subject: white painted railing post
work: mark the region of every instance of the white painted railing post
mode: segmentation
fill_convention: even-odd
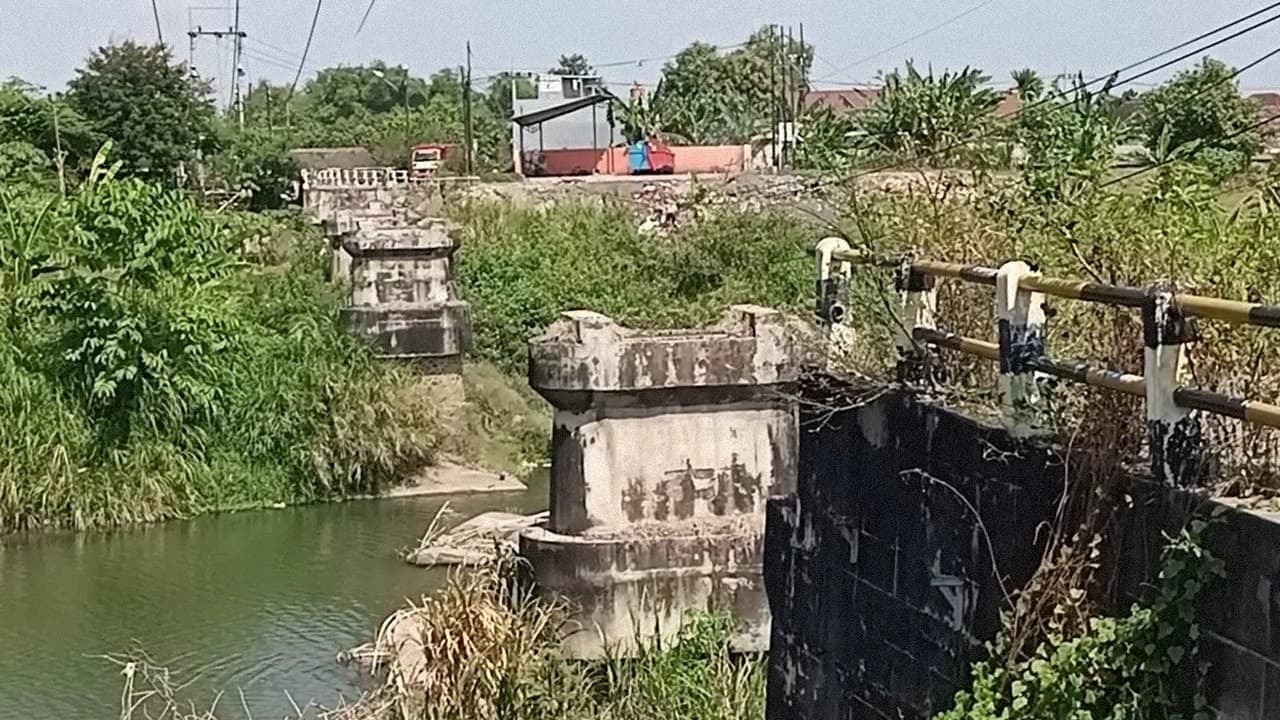
[[[936,329],[937,304],[936,278],[915,270],[910,259],[904,259],[898,270],[895,284],[899,295],[898,313],[893,329],[899,360],[897,367],[897,376],[900,383],[917,383],[929,380],[929,361],[927,349],[913,338],[913,329],[917,327]]]
[[[1176,307],[1172,287],[1166,283],[1150,287],[1143,310],[1146,399],[1146,416],[1149,433],[1152,471],[1157,480],[1172,485],[1184,486],[1192,484],[1201,468],[1201,430],[1197,414],[1176,404],[1175,393],[1179,387],[1188,384],[1190,370],[1185,346],[1193,341],[1195,333],[1191,323]]]
[[[995,311],[998,329],[1000,356],[999,388],[1002,410],[1002,422],[1013,437],[1027,437],[1036,431],[1042,403],[1036,376],[1035,362],[1043,356],[1045,351],[1045,329],[1044,294],[1028,290],[1021,284],[1023,278],[1040,275],[1025,262],[1015,261],[1002,265],[997,274]]]
[[[847,324],[848,295],[852,274],[852,264],[846,260],[838,260],[833,256],[838,252],[848,252],[852,249],[847,241],[838,237],[828,237],[819,242],[815,251],[817,275],[815,319],[824,336],[827,354],[838,357],[847,353],[851,348],[853,340],[853,331]]]

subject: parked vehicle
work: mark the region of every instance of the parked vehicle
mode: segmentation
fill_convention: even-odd
[[[428,177],[436,175],[440,170],[444,163],[456,150],[456,146],[448,144],[428,143],[415,146],[412,150],[410,168],[414,177]]]

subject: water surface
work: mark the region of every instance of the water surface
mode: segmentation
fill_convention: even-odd
[[[335,662],[336,653],[372,639],[382,618],[402,604],[439,586],[444,573],[406,566],[397,559],[396,549],[413,544],[444,501],[442,497],[358,502],[226,515],[105,533],[41,535],[0,539],[0,720],[62,720],[119,717],[120,678],[116,667],[95,656],[141,648],[191,686],[183,693],[203,709],[222,691],[218,715],[225,720],[243,719],[239,694],[242,689],[254,718],[282,718],[291,711],[286,689],[300,705],[313,701],[327,705],[359,693],[359,674]],[[546,479],[533,483],[527,493],[451,498],[457,521],[489,509],[533,512],[546,506]]]

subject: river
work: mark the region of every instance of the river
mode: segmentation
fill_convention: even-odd
[[[372,639],[384,615],[440,585],[445,573],[407,566],[397,559],[396,549],[413,544],[446,499],[414,498],[344,503],[213,516],[162,525],[88,534],[59,533],[0,539],[0,720],[54,720],[119,718],[120,671],[99,656],[140,648],[190,686],[182,694],[203,711],[222,690],[217,712],[220,720],[244,720],[240,690],[254,718],[281,718],[292,713],[287,691],[301,706],[313,701],[328,706],[359,693],[360,674],[335,662],[336,653]],[[485,510],[538,511],[548,504],[545,475],[523,493],[449,498],[457,522]]]

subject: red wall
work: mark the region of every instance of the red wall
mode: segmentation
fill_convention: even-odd
[[[545,170],[543,174],[550,176],[566,176],[591,174],[630,175],[627,147],[594,149],[560,149],[543,151]],[[676,160],[674,172],[679,174],[741,172],[745,165],[746,147],[739,145],[725,146],[671,146]]]

